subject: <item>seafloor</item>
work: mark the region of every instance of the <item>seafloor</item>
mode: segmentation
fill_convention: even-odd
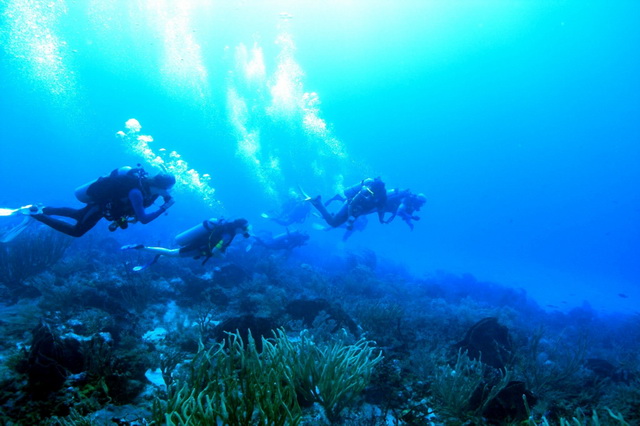
[[[148,424],[229,425],[279,424],[397,425],[564,424],[579,425],[640,424],[640,316],[600,314],[587,305],[564,312],[536,305],[524,291],[443,272],[419,278],[366,250],[339,257],[314,246],[286,252],[234,243],[224,258],[210,260],[205,266],[193,259],[165,259],[138,274],[131,267],[148,259],[148,255],[120,251],[119,242],[96,231],[76,241],[47,229],[33,226],[10,243],[0,245],[0,423],[7,425],[137,425]]]

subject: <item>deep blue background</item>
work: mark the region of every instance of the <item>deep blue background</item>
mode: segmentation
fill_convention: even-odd
[[[200,175],[210,173],[218,205],[205,204],[197,191],[177,187],[178,203],[167,218],[114,235],[124,243],[138,238],[171,244],[171,236],[210,215],[245,216],[259,229],[278,231],[258,216],[261,212],[275,209],[297,185],[326,196],[366,176],[381,175],[390,187],[407,187],[426,194],[428,202],[413,233],[400,220],[384,227],[372,221],[366,231],[341,244],[341,231],[326,233],[304,226],[324,249],[339,252],[367,247],[407,265],[418,275],[446,270],[525,289],[543,304],[574,306],[586,300],[597,308],[634,311],[640,297],[640,54],[640,6],[637,2],[517,1],[403,1],[207,2],[107,1],[74,2],[10,0],[4,3],[0,28],[1,206],[37,203],[78,206],[72,189],[121,165],[144,161],[141,156],[114,136],[129,118],[136,118],[153,138],[152,149],[176,150]],[[238,120],[228,96],[234,89],[247,106],[245,126],[260,141],[259,166],[238,151]],[[315,93],[320,102],[314,115],[328,127],[322,135],[310,133],[304,122],[304,93]],[[239,46],[260,51],[264,77],[248,80],[238,53]],[[273,108],[273,87],[294,105],[287,108]],[[324,147],[335,139],[347,155],[337,158]],[[279,169],[274,173],[268,163],[274,159]],[[280,41],[289,36],[289,49]],[[104,232],[105,223],[92,232]]]

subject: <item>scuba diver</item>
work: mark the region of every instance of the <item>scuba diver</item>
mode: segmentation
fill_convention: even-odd
[[[390,212],[391,216],[384,223],[390,223],[398,215],[413,231],[414,225],[412,221],[416,221],[420,220],[420,217],[413,214],[417,211],[426,203],[426,198],[423,193],[415,194],[408,190],[401,190],[395,189],[387,192],[387,202],[385,206],[385,212]]]
[[[303,198],[293,191],[290,191],[289,198],[282,206],[281,211],[277,216],[273,216],[266,213],[262,213],[261,216],[283,226],[289,226],[295,223],[304,223],[311,210],[309,204],[305,202],[304,198]]]
[[[231,221],[227,221],[223,219],[211,218],[177,235],[175,239],[180,247],[175,249],[171,249],[160,247],[151,247],[140,244],[126,245],[121,247],[121,250],[128,250],[132,249],[155,253],[156,255],[153,260],[143,266],[137,266],[132,269],[135,271],[140,271],[156,263],[160,256],[177,257],[190,257],[197,259],[204,257],[202,264],[203,266],[211,257],[224,253],[237,234],[241,234],[246,238],[250,237],[248,220],[242,218]]]
[[[287,228],[287,232],[268,238],[262,238],[255,236],[256,245],[259,245],[271,250],[285,250],[290,251],[295,248],[305,245],[309,239],[309,235],[303,232],[297,231],[290,232]]]
[[[175,183],[175,179],[173,175],[161,172],[151,178],[141,167],[134,168],[126,166],[112,171],[109,175],[101,177],[76,189],[75,195],[78,200],[86,204],[83,208],[77,209],[65,207],[45,207],[34,205],[22,207],[20,212],[58,231],[74,237],[80,237],[95,226],[103,217],[112,222],[109,226],[109,231],[114,231],[119,228],[126,229],[129,223],[139,222],[145,224],[151,222],[162,214],[175,203],[169,192]],[[165,202],[157,210],[150,213],[145,212],[161,196]],[[77,222],[73,224],[63,220],[56,219],[50,216],[59,216],[73,219]]]
[[[347,223],[347,230],[353,227],[353,223],[359,216],[371,213],[377,211],[380,223],[384,223],[385,206],[387,199],[387,195],[384,182],[378,177],[374,179],[368,178],[363,180],[359,183],[344,190],[343,196],[338,195],[329,200],[328,204],[335,199],[344,201],[339,211],[333,214],[328,212],[319,195],[313,198],[307,196],[306,200],[310,202],[319,211],[326,223],[332,227],[338,227],[343,224]]]
[[[421,193],[419,194],[411,194],[403,199],[401,203],[396,212],[396,213],[410,228],[412,230],[414,229],[414,225],[412,221],[417,221],[421,218],[413,213],[419,211],[422,206],[426,203],[426,197]],[[395,216],[395,213],[392,217],[387,220],[387,223],[391,222]]]

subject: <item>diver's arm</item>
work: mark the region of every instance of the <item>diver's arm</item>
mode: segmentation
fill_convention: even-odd
[[[383,223],[391,223],[395,218],[397,214],[397,210],[395,210],[391,212],[391,216]]]
[[[131,203],[135,216],[136,220],[143,224],[146,224],[154,220],[166,211],[174,202],[171,198],[168,200],[153,213],[146,213],[143,202],[143,198],[142,193],[139,189],[135,188],[129,192],[129,200]]]

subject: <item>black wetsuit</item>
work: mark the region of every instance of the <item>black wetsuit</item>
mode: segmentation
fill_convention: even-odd
[[[113,230],[119,227],[126,228],[127,218],[132,217],[144,224],[153,220],[163,213],[162,209],[150,214],[145,213],[145,209],[153,204],[159,195],[151,195],[143,179],[133,175],[126,178],[113,181],[114,185],[109,189],[107,194],[103,194],[95,201],[88,203],[85,207],[78,209],[63,207],[43,207],[43,214],[33,215],[32,217],[58,231],[74,237],[80,237],[95,226],[103,217],[118,224]],[[53,218],[50,216],[57,216],[71,218],[77,222],[72,224],[63,220]],[[111,174],[112,178],[116,171]]]
[[[344,191],[346,199],[339,211],[333,214],[329,213],[325,206],[318,200],[311,201],[320,213],[327,224],[333,227],[338,227],[348,221],[350,217],[356,218],[363,215],[377,210],[381,224],[384,216],[384,205],[386,202],[386,190],[383,182],[379,180],[367,179],[358,184],[351,187]]]

